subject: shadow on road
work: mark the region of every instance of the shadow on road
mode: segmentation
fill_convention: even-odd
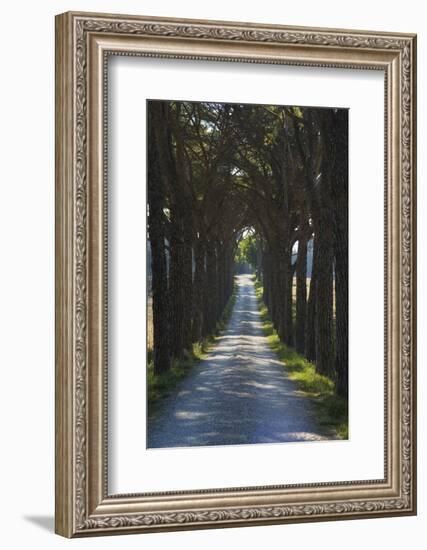
[[[235,305],[227,328],[218,339],[213,349],[178,387],[174,395],[168,397],[148,421],[148,448],[259,443],[276,443],[294,441],[313,441],[327,439],[313,416],[312,402],[297,391],[296,384],[287,377],[281,363],[270,348],[262,329],[262,323],[252,278],[248,275],[236,276],[238,290]]]

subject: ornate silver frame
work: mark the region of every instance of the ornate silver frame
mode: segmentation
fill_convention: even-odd
[[[229,22],[201,21],[69,12],[56,17],[56,512],[56,532],[66,537],[156,531],[416,514],[416,462],[415,386],[416,244],[415,191],[416,35],[289,27]],[[386,252],[386,414],[385,477],[381,480],[284,486],[124,495],[108,495],[106,479],[106,390],[105,249],[106,57],[111,54],[262,63],[276,63],[381,70],[385,72]]]

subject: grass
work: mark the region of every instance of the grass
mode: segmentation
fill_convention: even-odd
[[[290,379],[295,381],[300,392],[312,399],[315,405],[319,423],[326,428],[335,431],[340,438],[348,439],[348,405],[346,400],[336,394],[334,388],[334,382],[329,378],[316,372],[315,366],[304,357],[293,349],[281,342],[269,316],[268,311],[262,299],[262,287],[259,281],[255,281],[256,293],[259,302],[264,331],[271,349],[276,353],[283,364]]]
[[[199,361],[203,359],[218,339],[219,333],[225,329],[228,324],[236,298],[236,286],[234,286],[233,292],[225,308],[222,316],[216,327],[215,332],[205,338],[200,342],[193,343],[192,350],[185,350],[182,358],[173,360],[170,368],[167,372],[160,375],[154,374],[154,368],[152,350],[148,349],[147,360],[148,365],[147,372],[148,413],[152,413],[161,399],[173,393],[179,382],[188,375],[191,370]]]

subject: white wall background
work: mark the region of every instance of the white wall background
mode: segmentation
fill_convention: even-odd
[[[181,17],[239,20],[270,23],[415,32],[419,34],[419,62],[418,87],[420,100],[426,93],[422,1],[408,0],[404,3],[388,0],[348,2],[305,0],[283,3],[272,0],[254,3],[246,0],[217,0],[207,3],[194,0],[146,0],[142,2],[102,0],[48,1],[41,3],[15,0],[2,5],[1,50],[2,54],[0,132],[1,169],[0,222],[0,331],[1,337],[0,428],[1,443],[0,466],[0,513],[2,527],[1,540],[2,548],[64,548],[67,544],[80,548],[149,548],[155,550],[173,546],[177,549],[242,547],[248,549],[267,547],[348,549],[381,547],[389,550],[401,548],[422,548],[422,536],[427,530],[425,456],[426,437],[425,422],[427,411],[423,396],[426,390],[424,328],[427,305],[422,283],[425,272],[426,225],[422,215],[427,206],[423,184],[425,172],[421,151],[425,150],[427,121],[423,103],[419,105],[419,298],[419,516],[415,517],[159,534],[68,541],[53,535],[54,485],[54,88],[54,14],[72,9],[79,10]]]

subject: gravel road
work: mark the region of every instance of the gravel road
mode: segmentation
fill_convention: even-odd
[[[270,348],[264,335],[253,281],[250,275],[239,275],[237,279],[238,290],[235,304],[229,324],[205,359],[200,362],[179,385],[174,394],[166,398],[149,418],[147,448],[177,447],[306,441],[332,439],[316,422],[312,402],[298,392],[296,384],[288,378],[281,363]]]

